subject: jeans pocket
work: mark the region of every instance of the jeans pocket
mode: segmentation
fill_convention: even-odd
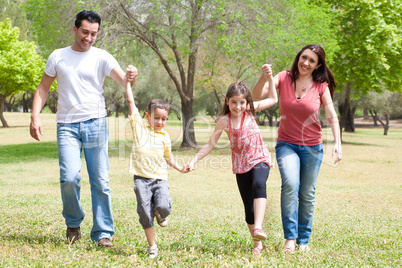
[[[276,144],[275,149],[277,149],[285,145],[286,143],[287,142],[282,142],[278,141]]]
[[[313,151],[317,153],[323,153],[323,145],[321,144],[320,144],[313,146],[309,146],[309,148]]]
[[[106,117],[99,117],[101,118],[96,118],[92,119],[93,123],[97,126],[104,127],[106,127]]]

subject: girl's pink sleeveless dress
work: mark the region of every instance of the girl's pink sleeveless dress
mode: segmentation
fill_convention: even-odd
[[[230,118],[230,113],[226,115],[229,122],[229,137],[232,154],[232,170],[234,174],[240,174],[245,173],[249,171],[257,164],[263,162],[272,167],[272,160],[269,152],[263,141],[261,133],[257,124],[253,116],[248,115],[244,113],[242,121],[246,121],[246,125],[241,124],[242,126],[238,129],[233,129]],[[244,120],[245,117],[250,118],[250,120]]]

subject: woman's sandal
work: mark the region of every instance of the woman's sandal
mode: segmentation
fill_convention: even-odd
[[[309,246],[310,245],[299,245],[299,252],[302,253],[306,253],[310,251],[311,250]]]
[[[294,247],[290,246],[285,246],[283,250],[284,252],[290,254],[294,254],[295,252],[295,247],[293,246]]]
[[[267,239],[267,235],[260,229],[257,228],[253,230],[253,240],[256,241],[262,241]]]
[[[255,246],[253,250],[253,254],[257,255],[260,254],[263,249],[263,248],[262,244],[261,247]]]

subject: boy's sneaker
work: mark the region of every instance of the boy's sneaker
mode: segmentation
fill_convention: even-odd
[[[158,224],[162,227],[166,227],[168,225],[168,221],[167,218],[162,218],[158,212],[159,211],[155,211],[155,216]]]
[[[155,246],[149,246],[147,250],[147,252],[150,258],[154,258],[157,257],[158,253],[158,250],[157,245],[153,245]]]

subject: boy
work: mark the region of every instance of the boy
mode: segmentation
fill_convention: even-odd
[[[131,84],[128,82],[126,88],[126,95],[129,108],[129,117],[133,133],[133,144],[130,159],[130,173],[134,175],[134,189],[137,200],[137,212],[139,215],[139,221],[143,227],[149,245],[147,253],[151,258],[155,258],[159,252],[154,237],[154,231],[153,222],[155,216],[159,225],[163,227],[167,226],[167,217],[171,211],[171,200],[169,194],[169,186],[167,183],[167,164],[181,172],[186,173],[186,166],[180,167],[171,154],[171,143],[169,135],[163,129],[168,118],[169,109],[169,105],[166,101],[158,99],[153,100],[149,103],[145,114],[147,119],[142,119],[135,104],[131,88]]]

